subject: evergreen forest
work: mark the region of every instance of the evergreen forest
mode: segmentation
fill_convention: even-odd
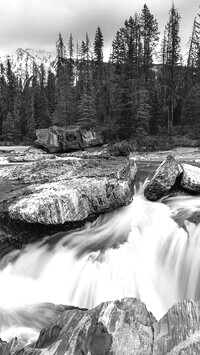
[[[160,33],[157,20],[145,4],[141,11],[125,21],[122,27],[118,30],[112,43],[112,49],[109,61],[105,62],[103,57],[104,41],[102,30],[98,27],[92,42],[87,33],[82,43],[74,43],[72,33],[66,44],[60,32],[56,44],[57,52],[55,70],[46,71],[43,64],[39,66],[33,61],[31,75],[27,74],[24,80],[16,75],[8,58],[6,65],[1,64],[0,71],[0,132],[1,142],[10,142],[19,143],[33,140],[35,130],[45,128],[54,125],[66,127],[70,125],[76,125],[86,127],[98,127],[103,130],[108,138],[129,139],[135,135],[158,136],[165,136],[190,134],[193,139],[200,139],[200,17],[197,13],[188,43],[187,58],[182,59],[181,50],[181,41],[179,32],[181,17],[177,9],[172,4],[164,33]]]

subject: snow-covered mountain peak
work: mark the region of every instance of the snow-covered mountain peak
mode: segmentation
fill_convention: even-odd
[[[14,53],[0,57],[0,64],[1,62],[5,68],[7,64],[7,60],[9,59],[11,66],[12,69],[16,76],[20,78],[24,81],[27,75],[31,77],[33,70],[33,64],[35,63],[38,68],[40,68],[41,64],[43,64],[46,72],[50,69],[53,72],[55,72],[56,62],[56,54],[53,52],[49,52],[42,50],[38,50],[38,51],[31,49],[26,49],[18,48]]]

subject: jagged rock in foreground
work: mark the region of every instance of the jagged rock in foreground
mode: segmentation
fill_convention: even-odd
[[[158,168],[149,183],[146,187],[144,191],[144,195],[148,200],[155,201],[164,196],[172,187],[175,183],[178,176],[182,173],[182,169],[179,163],[170,155],[168,155]]]
[[[182,164],[183,172],[181,180],[181,186],[189,191],[193,192],[200,193],[200,168],[198,167],[187,164]]]
[[[0,342],[0,354],[25,355],[47,354],[56,355],[76,355],[80,354],[101,355],[200,355],[200,301],[186,300],[176,304],[167,312],[161,320],[157,322],[152,313],[147,310],[145,304],[134,298],[125,298],[120,301],[110,302],[105,302],[91,310],[69,309],[65,306],[52,309],[57,312],[57,316],[44,327],[41,331],[37,341],[24,347],[14,338],[10,343]],[[9,352],[2,352],[2,350],[13,349]]]
[[[8,335],[8,330],[9,332],[10,342],[2,341],[2,343],[0,338],[0,354],[11,354],[23,348],[26,344],[37,340],[39,334],[41,329],[45,328],[50,324],[54,322],[60,315],[67,311],[87,311],[87,309],[77,307],[61,305],[57,305],[50,303],[40,303],[38,304],[34,304],[27,306],[23,306],[23,305],[19,308],[9,310],[8,308],[0,308],[1,337],[3,338]],[[14,337],[12,340],[12,336]]]
[[[40,354],[44,353],[51,354],[62,354],[76,355],[81,354],[102,355],[117,354],[122,355],[129,354],[144,354],[149,355],[152,353],[153,333],[152,326],[156,321],[151,312],[148,312],[144,303],[134,298],[125,298],[120,301],[102,303],[94,309],[86,311],[76,309],[64,311],[52,322],[41,331],[38,339],[34,345],[28,346],[21,351],[19,355],[26,354]]]
[[[25,222],[29,224],[25,226],[29,234],[28,225],[36,224],[49,226],[50,231],[54,226],[84,221],[90,217],[94,217],[104,212],[129,204],[132,199],[134,185],[134,181],[137,170],[135,165],[131,166],[130,161],[124,158],[98,159],[78,159],[77,158],[64,160],[45,160],[25,165],[11,166],[0,168],[0,188],[1,192],[0,203],[0,227],[10,221]]]
[[[46,129],[40,129],[36,130],[36,135],[37,139],[35,143],[40,147],[44,148],[48,151],[52,153],[59,152],[66,152],[74,150],[78,150],[90,147],[99,146],[103,144],[103,138],[101,134],[95,128],[85,129],[80,127],[74,126],[68,126],[67,128],[61,127],[53,126]]]

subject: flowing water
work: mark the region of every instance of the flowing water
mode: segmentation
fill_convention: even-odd
[[[91,308],[104,301],[120,299],[124,297],[137,297],[146,303],[148,309],[159,319],[175,302],[188,298],[200,298],[200,224],[195,225],[187,220],[193,213],[200,210],[200,197],[190,196],[166,197],[163,203],[146,201],[143,195],[144,186],[136,192],[132,204],[98,218],[95,222],[86,224],[85,227],[68,233],[58,233],[49,239],[45,238],[38,243],[27,245],[24,250],[13,252],[3,260],[0,273],[0,316],[1,332],[0,337],[4,340],[8,340],[19,334],[22,343],[27,343],[37,338],[39,331],[51,315],[50,306],[47,302]],[[179,229],[178,221],[185,226]]]

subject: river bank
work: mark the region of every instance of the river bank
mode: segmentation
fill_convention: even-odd
[[[162,150],[147,152],[141,152],[135,151],[130,153],[131,158],[135,160],[136,161],[162,161],[168,154],[172,155],[178,160],[187,160],[193,161],[200,162],[200,148],[186,147],[180,147],[176,148],[167,150]],[[0,156],[5,157],[11,154],[15,155],[19,153],[25,153],[27,149],[34,148],[30,146],[0,146]],[[92,152],[100,152],[105,150],[107,146],[108,145],[106,145],[102,147],[90,148],[85,149],[83,152],[87,153]],[[66,153],[62,154],[56,154],[57,157],[61,156],[66,155]],[[77,153],[72,153],[71,155],[73,156],[79,154]],[[48,157],[53,156],[49,152]],[[67,154],[67,155],[70,155],[70,153]]]

